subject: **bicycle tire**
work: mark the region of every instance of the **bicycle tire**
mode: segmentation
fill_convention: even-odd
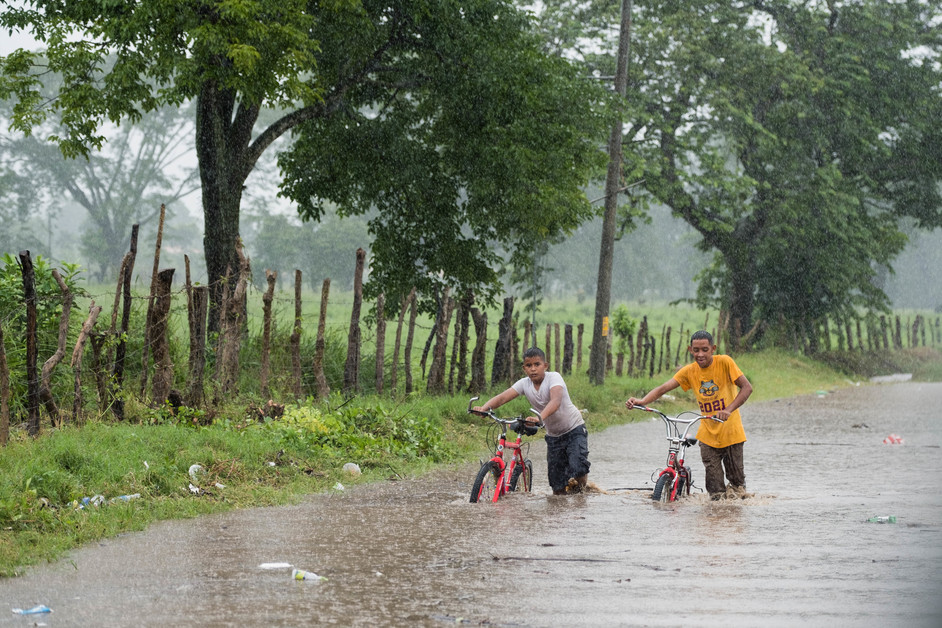
[[[496,462],[489,460],[482,465],[473,484],[470,496],[470,503],[478,503],[484,497],[483,501],[490,501],[493,494],[500,480],[500,469]]]
[[[665,473],[658,478],[652,496],[652,501],[669,502],[670,498],[673,480],[673,476],[669,473]]]
[[[509,487],[509,491],[516,491],[522,475],[523,480],[521,486],[523,492],[530,492],[532,488],[533,467],[530,459],[525,459],[522,465],[515,466],[510,482]]]
[[[676,495],[675,500],[683,497],[687,488],[685,481],[683,477],[679,477],[677,480],[676,489]]]

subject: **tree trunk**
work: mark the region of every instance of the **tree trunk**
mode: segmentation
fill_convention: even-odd
[[[485,365],[487,334],[487,320],[486,313],[481,312],[478,308],[474,307],[470,311],[476,334],[476,341],[475,346],[472,352],[471,369],[471,379],[469,384],[468,393],[477,394],[484,391],[486,386],[486,369]]]
[[[292,366],[292,389],[295,399],[300,399],[302,396],[302,380],[300,353],[300,341],[302,329],[302,302],[301,297],[302,285],[302,271],[296,268],[295,273],[295,315],[293,331],[289,338]]]
[[[173,365],[171,361],[168,336],[168,326],[170,314],[172,297],[172,281],[175,269],[164,269],[158,273],[154,288],[154,306],[152,312],[151,335],[151,347],[153,354],[155,370],[153,381],[152,394],[154,405],[161,406],[165,403],[170,393],[173,381]]]
[[[399,358],[403,324],[405,319],[405,314],[410,304],[415,298],[415,288],[413,287],[409,294],[402,300],[397,326],[391,372],[390,388],[393,395],[397,394]]]
[[[318,398],[325,399],[329,397],[330,391],[325,375],[324,368],[324,359],[326,340],[325,336],[326,332],[326,314],[330,285],[330,279],[328,278],[323,280],[317,336],[315,344],[314,373]]]
[[[271,335],[272,319],[272,310],[273,296],[278,272],[265,269],[267,288],[262,298],[263,304],[263,328],[260,369],[260,386],[263,397],[271,398],[271,393],[269,384],[270,366]]]
[[[532,325],[531,321],[528,319],[524,321],[524,336],[523,340],[524,352],[532,346],[530,341],[531,335],[531,329]]]
[[[356,252],[356,265],[355,270],[353,303],[348,337],[347,356],[344,372],[343,389],[344,393],[348,394],[359,391],[360,343],[361,336],[359,323],[362,300],[362,288],[364,264],[366,251],[359,247]]]
[[[255,164],[248,151],[252,137],[252,128],[258,116],[258,107],[240,105],[236,111],[236,94],[210,79],[205,81],[197,98],[196,127],[195,143],[200,175],[204,221],[204,249],[210,293],[209,328],[211,332],[219,331],[219,313],[224,290],[223,280],[229,268],[240,268],[239,256],[231,244],[240,238],[240,206],[244,183]]]
[[[30,436],[38,436],[40,429],[39,406],[39,380],[37,370],[37,316],[34,268],[29,250],[19,251],[19,256],[26,309],[26,366],[27,388],[27,410],[28,414],[27,431]]]
[[[558,323],[554,323],[554,369],[556,372],[560,372],[561,366],[561,344],[560,327]]]
[[[604,384],[607,363],[608,339],[604,332],[610,309],[612,273],[617,212],[617,197],[622,184],[622,141],[623,124],[620,112],[613,124],[608,141],[609,164],[606,177],[604,210],[599,258],[593,337],[590,349],[589,370],[589,381],[596,385]],[[632,0],[622,0],[619,40],[614,85],[616,95],[622,100],[626,99],[627,87],[628,59],[630,45]]]
[[[386,325],[384,308],[385,304],[385,294],[381,293],[377,298],[376,311],[376,320],[377,324],[376,339],[375,381],[376,394],[380,395],[383,393],[384,381],[385,351],[385,345]]]
[[[458,365],[459,355],[459,349],[461,337],[461,319],[463,315],[464,303],[464,299],[456,301],[454,311],[454,329],[448,380],[447,391],[448,395],[454,395],[455,391],[455,378]]]
[[[115,356],[110,391],[112,406],[112,411],[118,420],[124,420],[124,402],[120,395],[116,394],[122,387],[124,375],[124,363],[127,349],[126,342],[130,319],[132,301],[131,292],[132,275],[136,256],[139,225],[135,223],[132,228],[129,253],[126,258],[127,262],[122,264],[123,271],[119,293],[123,295],[122,317],[115,350]],[[116,306],[114,315],[118,312]],[[116,294],[116,304],[118,296]]]
[[[51,381],[52,373],[64,356],[69,328],[69,320],[73,295],[57,270],[53,269],[52,274],[63,295],[63,302],[58,337],[57,349],[53,355],[47,359],[42,368],[39,396],[47,412],[54,427],[58,427],[62,424],[59,412],[51,391]]]

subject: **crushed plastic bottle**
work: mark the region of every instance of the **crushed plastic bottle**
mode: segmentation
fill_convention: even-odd
[[[28,609],[13,608],[12,612],[16,614],[23,615],[51,613],[52,609],[44,605],[37,605],[32,608]]]
[[[893,523],[893,524],[897,523],[897,517],[894,515],[887,515],[883,516],[875,516],[868,519],[867,522],[874,523]]]
[[[303,570],[293,569],[292,574],[292,578],[295,580],[313,581],[320,582],[327,581],[327,577],[320,576],[315,573]]]
[[[352,462],[348,462],[343,465],[342,470],[351,476],[356,477],[361,475],[361,470],[358,464]]]

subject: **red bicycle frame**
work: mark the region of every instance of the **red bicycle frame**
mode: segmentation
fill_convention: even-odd
[[[504,428],[499,438],[495,454],[490,460],[494,462],[498,465],[500,472],[500,478],[494,483],[496,484],[492,500],[495,504],[499,498],[509,492],[510,481],[517,464],[523,465],[523,455],[521,450],[522,436],[518,434],[516,440],[511,442],[507,442],[506,437],[506,428]],[[511,449],[512,453],[509,465],[504,461],[504,453],[505,449]]]

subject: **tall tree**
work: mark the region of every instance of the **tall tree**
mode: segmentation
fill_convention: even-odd
[[[566,228],[588,212],[577,191],[595,162],[596,146],[584,127],[592,125],[594,100],[566,63],[543,55],[523,13],[504,0],[434,3],[423,0],[347,0],[331,4],[297,0],[218,0],[193,4],[163,0],[28,0],[24,9],[9,8],[0,15],[2,28],[31,31],[47,45],[48,68],[64,77],[59,96],[49,106],[59,114],[66,131],[56,139],[66,155],[79,155],[102,145],[104,121],[138,120],[142,112],[195,100],[196,145],[202,189],[207,269],[215,305],[227,267],[238,268],[235,250],[244,182],[261,155],[280,137],[292,130],[300,132],[296,148],[281,164],[290,175],[286,192],[299,203],[306,218],[319,217],[318,196],[347,199],[360,212],[367,201],[379,204],[382,216],[370,225],[377,239],[376,276],[383,279],[397,269],[421,276],[440,270],[463,285],[492,285],[498,260],[458,227],[468,227],[479,237],[524,241]],[[49,112],[39,97],[38,55],[19,51],[1,60],[0,97],[17,97],[14,128],[26,132]],[[263,106],[285,112],[266,127],[256,126]],[[355,178],[329,165],[369,163],[354,169]],[[416,269],[415,251],[423,251],[424,266]],[[103,65],[108,53],[117,56],[113,67]]]
[[[8,168],[29,183],[33,205],[59,206],[63,197],[69,198],[88,213],[79,242],[80,251],[99,281],[116,275],[126,248],[126,241],[132,224],[138,223],[144,228],[153,227],[162,204],[168,205],[173,215],[173,204],[197,189],[195,167],[184,165],[188,158],[192,158],[192,124],[184,112],[175,108],[166,107],[142,116],[138,124],[119,127],[111,133],[109,142],[101,151],[89,154],[87,159],[68,159],[53,145],[31,136],[3,135],[0,139],[0,163],[8,164]],[[53,135],[57,129],[44,125],[40,130],[45,135]]]

